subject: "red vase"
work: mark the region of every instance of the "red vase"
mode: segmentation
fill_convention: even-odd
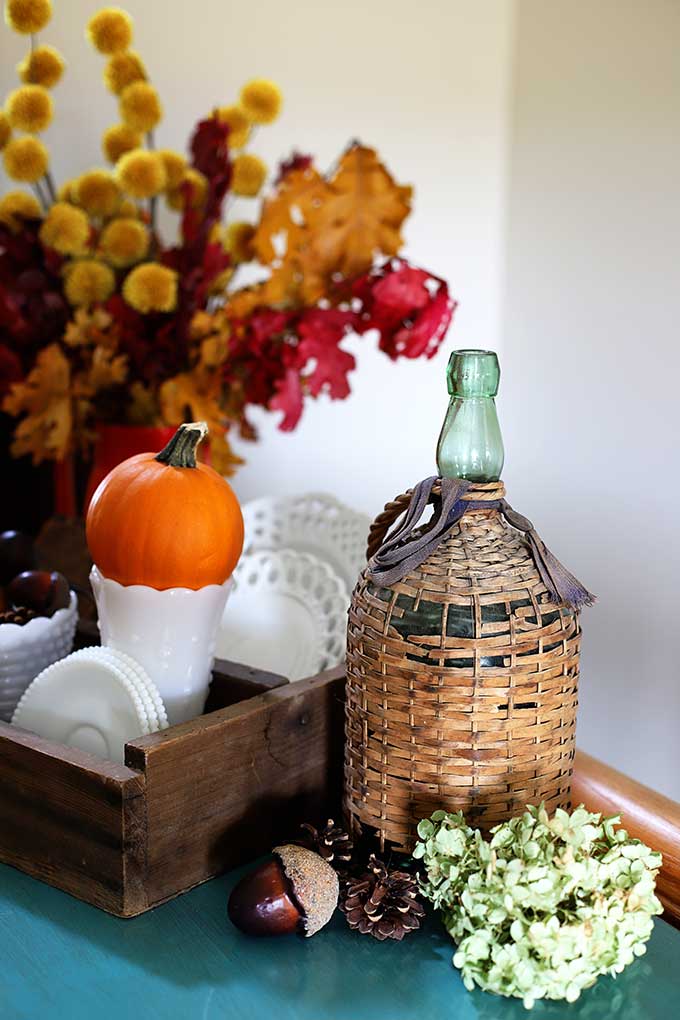
[[[86,491],[84,507],[85,515],[91,499],[97,487],[110,471],[124,460],[137,454],[148,452],[160,452],[175,433],[176,426],[142,426],[107,424],[98,424],[97,429],[97,439],[93,453],[93,460]]]

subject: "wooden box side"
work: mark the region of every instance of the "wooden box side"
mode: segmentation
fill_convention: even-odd
[[[149,906],[155,905],[267,850],[279,840],[294,835],[301,821],[320,817],[339,801],[343,761],[344,666],[312,678],[279,687],[251,699],[128,744],[126,762],[133,769],[143,772],[146,781],[148,848],[145,885]]]
[[[0,860],[116,915],[129,916],[145,909],[144,870],[146,852],[145,781],[142,774],[122,765],[104,761],[87,753],[52,742],[8,724],[0,723]]]

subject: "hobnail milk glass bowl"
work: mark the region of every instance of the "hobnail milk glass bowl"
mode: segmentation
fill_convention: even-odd
[[[71,590],[69,607],[58,610],[52,617],[37,617],[22,625],[11,623],[0,624],[0,719],[9,722],[21,697],[34,678],[48,666],[68,655],[72,649],[77,620],[77,597]]]

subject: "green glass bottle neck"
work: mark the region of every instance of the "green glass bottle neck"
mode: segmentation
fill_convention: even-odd
[[[475,350],[462,350],[452,352],[447,369],[447,379],[450,401],[437,446],[437,463],[440,476],[464,478],[476,482],[486,482],[499,480],[504,460],[503,442],[494,399],[499,387],[500,369],[495,352]]]

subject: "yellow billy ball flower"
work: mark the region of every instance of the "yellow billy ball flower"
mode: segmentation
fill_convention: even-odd
[[[105,170],[94,169],[80,176],[75,183],[74,194],[75,201],[91,216],[105,218],[112,216],[117,210],[120,204],[121,198],[120,190],[116,181],[111,173]]]
[[[107,55],[127,50],[132,40],[132,30],[133,24],[129,15],[119,8],[109,7],[101,10],[90,19],[87,28],[87,36],[95,48],[101,53]]]
[[[253,256],[252,243],[255,232],[255,228],[252,224],[245,222],[233,222],[227,226],[223,243],[225,249],[232,257],[235,262],[239,263],[251,260]]]
[[[66,275],[64,289],[66,297],[70,304],[76,306],[88,306],[96,302],[105,301],[113,292],[115,285],[115,278],[112,269],[102,262],[95,259],[84,259],[71,265]]]
[[[6,224],[12,232],[17,232],[21,227],[21,221],[25,219],[40,219],[42,215],[40,204],[34,196],[22,191],[12,191],[5,194],[0,200],[0,223]]]
[[[158,153],[162,160],[165,168],[166,176],[166,187],[171,190],[177,189],[181,184],[185,174],[187,166],[185,157],[179,153],[169,149],[161,149]]]
[[[57,190],[57,197],[60,202],[66,202],[77,205],[75,196],[77,180],[76,178],[71,178],[61,184]]]
[[[106,87],[117,96],[129,85],[137,81],[142,81],[146,79],[146,73],[143,63],[137,54],[132,51],[123,51],[112,55],[105,66],[103,76]]]
[[[139,211],[135,202],[131,199],[125,198],[121,203],[118,212],[118,217],[128,219],[137,219],[139,215]]]
[[[31,136],[24,136],[9,141],[3,152],[3,159],[6,172],[10,178],[28,183],[34,183],[44,176],[48,168],[49,156],[46,146],[39,140]]]
[[[0,110],[0,150],[2,150],[10,139],[12,133],[10,124],[5,113]]]
[[[158,124],[162,117],[162,108],[157,91],[152,85],[144,81],[136,81],[124,88],[120,96],[120,112],[122,121],[133,129],[145,133],[150,131]]]
[[[27,54],[17,66],[17,70],[20,80],[27,84],[34,84],[49,88],[54,87],[60,80],[64,72],[65,64],[61,54],[53,47],[43,44]]]
[[[5,9],[5,19],[10,28],[21,34],[33,34],[42,30],[49,22],[52,12],[51,0],[6,0]]]
[[[50,94],[43,86],[30,84],[22,86],[10,93],[6,100],[5,111],[10,124],[14,129],[31,133],[37,133],[45,130],[50,124],[53,114],[53,102]]]
[[[58,202],[51,206],[41,227],[39,236],[45,246],[65,255],[78,255],[83,253],[87,246],[90,234],[90,225],[86,214],[80,209],[66,202]]]
[[[102,150],[106,159],[113,164],[117,163],[121,156],[128,152],[141,146],[143,138],[141,134],[124,124],[110,126],[105,132],[102,138]]]
[[[102,254],[114,265],[120,267],[127,266],[139,261],[147,255],[149,244],[149,235],[145,226],[136,219],[122,218],[116,218],[107,225],[101,235],[100,242]]]
[[[265,123],[270,123],[276,119],[279,114],[282,104],[282,94],[278,86],[272,81],[265,79],[253,79],[242,88],[240,96],[241,107],[246,115],[252,122],[260,124]]]
[[[206,202],[208,186],[207,180],[201,172],[190,167],[186,170],[181,183],[188,182],[191,187],[190,204],[192,208],[201,208]],[[166,200],[169,207],[176,211],[183,211],[185,204],[184,192],[181,186],[176,189],[169,189],[166,195]]]
[[[143,199],[152,197],[162,191],[166,185],[166,170],[162,159],[159,153],[143,149],[136,149],[122,156],[116,166],[116,177],[120,186],[125,193],[136,199]]]
[[[230,148],[242,148],[247,142],[250,134],[251,126],[251,122],[242,109],[237,105],[224,106],[217,110],[217,116],[219,120],[229,125],[228,144]]]
[[[147,262],[138,266],[129,273],[123,284],[123,296],[125,300],[131,307],[144,314],[155,311],[162,312],[169,312],[175,309],[177,301],[177,274],[174,270],[153,262]]]
[[[266,178],[267,170],[265,163],[258,157],[249,153],[241,153],[235,159],[233,165],[233,172],[232,189],[235,194],[246,197],[252,197],[258,194]]]

